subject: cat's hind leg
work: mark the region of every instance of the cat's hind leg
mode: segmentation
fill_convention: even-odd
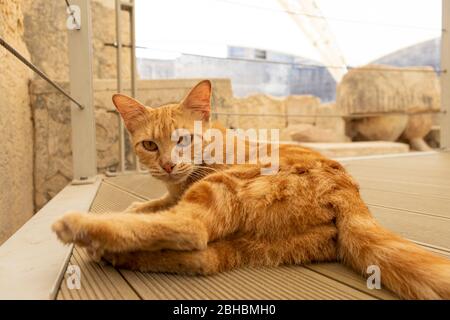
[[[182,251],[169,250],[159,251],[145,251],[118,253],[106,252],[102,258],[116,267],[147,272],[164,272],[197,275],[207,275],[230,270],[237,267],[248,266],[275,266],[285,264],[305,264],[313,262],[336,261],[336,228],[330,225],[313,228],[307,232],[291,238],[268,241],[242,238],[233,240],[221,240],[209,243],[205,250]]]

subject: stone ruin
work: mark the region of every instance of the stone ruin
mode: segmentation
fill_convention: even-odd
[[[438,77],[431,67],[413,67],[403,68],[381,65],[369,65],[364,67],[349,70],[337,87],[337,105],[345,114],[354,115],[368,115],[359,119],[349,120],[347,133],[355,141],[365,140],[402,141],[409,142],[412,148],[418,150],[430,150],[423,138],[430,132],[433,124],[437,124],[437,114],[432,113],[440,110],[440,86]],[[369,117],[370,113],[382,113],[386,115]]]

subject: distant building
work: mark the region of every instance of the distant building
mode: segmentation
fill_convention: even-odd
[[[178,58],[173,60],[163,60],[138,58],[138,68],[140,75],[143,79],[190,78],[222,77],[231,79],[234,95],[242,97],[254,93],[264,93],[276,96],[310,94],[318,97],[324,102],[335,101],[336,83],[329,72],[318,62],[295,56],[272,51],[241,47],[229,46],[226,58],[207,57],[196,55],[182,55]],[[427,65],[439,69],[440,58],[439,53],[440,39],[434,39],[399,50],[372,62],[396,66],[422,66]]]
[[[222,77],[231,79],[235,96],[246,96],[253,93],[264,93],[276,96],[283,96],[295,94],[311,94],[319,97],[324,101],[331,101],[335,99],[335,91],[336,83],[326,68],[320,67],[320,63],[294,56],[276,52],[244,47],[228,47],[228,53],[227,58],[206,57],[197,55],[182,55],[174,60],[165,60],[138,58],[138,68],[141,78],[145,79]],[[303,66],[307,64],[313,66]]]

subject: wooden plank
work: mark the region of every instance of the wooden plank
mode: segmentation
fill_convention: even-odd
[[[407,238],[436,246],[442,247],[446,249],[450,249],[450,219],[430,216],[425,216],[421,214],[417,214],[406,211],[379,207],[369,206],[370,209],[375,218],[385,227]]]
[[[377,178],[370,177],[363,177],[359,175],[355,177],[362,189],[373,190],[382,190],[391,192],[396,193],[401,193],[415,195],[420,195],[424,197],[432,197],[437,198],[450,199],[450,186],[437,185],[423,184],[415,182],[405,182],[394,180],[390,180],[389,177],[385,177],[381,176]]]
[[[120,275],[139,297],[146,299],[321,299],[396,299],[395,295],[385,290],[368,290],[363,278],[341,265],[336,264],[316,264],[303,267],[297,266],[290,266],[274,268],[240,269],[225,273],[208,277],[193,277],[177,275],[132,272],[127,270],[120,270]],[[425,170],[411,170],[415,167],[410,161],[405,170],[401,168],[400,162],[395,161],[393,167],[386,162],[374,166],[354,164],[357,180],[361,183],[363,197],[371,204],[370,208],[376,218],[382,225],[403,236],[417,242],[431,251],[448,256],[450,252],[450,220],[446,208],[449,203],[449,183],[433,170],[431,164],[433,160],[429,159],[430,166]],[[165,191],[161,183],[155,185],[152,178],[143,175],[109,178],[99,193],[95,209],[101,211],[119,211],[125,209],[132,201],[159,196]],[[60,294],[62,298],[71,294],[62,288]],[[98,289],[90,288],[99,297]],[[433,204],[428,203],[431,197]]]
[[[57,296],[57,300],[136,300],[140,298],[124,279],[118,271],[111,266],[101,263],[92,262],[82,249],[75,248],[74,253],[70,261],[70,265],[75,265],[80,267],[81,271],[81,288],[70,290],[67,286],[67,277],[61,284],[61,288]]]
[[[284,266],[272,268],[244,268],[206,277],[197,277],[156,273],[137,273],[123,270],[122,273],[143,299],[216,299],[220,300],[229,299],[235,300],[248,299],[260,300],[265,299],[374,299],[373,296],[350,287],[340,282],[300,266]]]
[[[340,281],[329,279],[325,276],[307,273],[317,280],[302,280],[305,276],[296,280],[311,283],[300,292],[291,288],[284,278],[286,270],[277,268],[259,269],[262,274],[255,274],[255,270],[250,271],[247,269],[235,270],[230,273],[222,274],[211,277],[193,277],[176,275],[133,272],[125,269],[119,271],[143,299],[257,299],[298,299],[312,299],[316,298],[327,299],[350,298],[371,299],[374,295],[362,294],[356,289],[349,288]],[[144,175],[129,175],[111,178],[107,180],[109,192],[113,192],[114,188],[120,187],[124,190],[129,188],[134,192],[151,197],[150,192],[155,192],[156,188],[149,188],[148,183],[154,179]],[[125,200],[126,195],[119,195],[114,192],[114,202],[130,202],[131,199]],[[107,194],[99,193],[97,205],[107,200]],[[267,292],[267,284],[271,285],[272,289]],[[339,294],[331,288],[339,288]],[[103,203],[102,211],[108,210]],[[159,182],[161,186],[159,196],[164,186]],[[246,287],[242,288],[243,282]],[[364,281],[361,277],[359,281]]]
[[[388,177],[386,180],[403,182],[410,183],[417,183],[435,186],[448,186],[449,182],[449,178],[443,177],[438,174],[438,173],[431,175],[422,174],[417,172],[415,173],[403,173],[399,171],[394,169],[390,170],[376,170],[376,168],[367,168],[359,167],[353,166],[355,167],[347,167],[349,173],[356,178],[361,177],[372,179],[373,178]]]
[[[66,187],[59,193],[37,213],[9,239],[0,247],[0,288],[8,288],[8,290],[0,290],[0,299],[53,299],[56,295],[61,280],[72,250],[72,246],[65,246],[57,240],[51,229],[52,223],[68,211],[88,211],[100,185],[101,180],[97,179],[94,184],[82,185],[70,185]]]
[[[449,168],[443,166],[425,167],[419,170],[417,165],[408,166],[406,165],[402,167],[388,166],[362,165],[358,163],[354,163],[345,167],[351,172],[362,172],[366,171],[375,172],[381,172],[387,174],[393,173],[407,176],[422,177],[427,177],[446,178],[448,182],[450,179],[450,172]],[[450,160],[447,165],[450,166]]]
[[[386,157],[380,156],[376,158],[366,158],[362,157],[358,158],[354,158],[351,160],[338,160],[342,162],[342,163],[351,165],[352,164],[364,165],[381,167],[385,166],[392,167],[397,167],[401,168],[405,165],[414,167],[421,170],[425,167],[429,166],[431,167],[438,166],[447,167],[450,160],[450,152],[434,152],[430,153],[424,152],[419,153],[410,153],[402,155],[396,156]]]
[[[375,290],[376,289],[369,289],[367,286],[366,279],[359,275],[355,272],[343,265],[338,263],[326,263],[322,264],[313,264],[305,266],[307,268],[325,276],[336,280],[354,288],[360,291],[375,297],[379,299],[388,300],[398,299],[396,295],[388,290],[383,288]]]
[[[166,187],[161,181],[154,178],[148,174],[136,174],[132,175],[125,175],[114,177],[109,178],[104,181],[115,186],[121,188],[125,191],[139,197],[147,199],[154,199],[159,198],[164,195],[167,191]]]
[[[66,281],[62,281],[57,299],[80,300],[101,300],[116,299],[120,300],[141,299],[122,276],[119,271],[108,265],[93,263],[83,250],[79,248],[75,248],[69,264],[79,266],[81,273],[81,290],[70,290],[67,288]],[[91,206],[90,211],[94,213],[99,213],[111,211],[117,212],[124,210],[132,201],[141,201],[142,199],[122,191],[107,183],[102,183],[95,199]]]
[[[403,194],[404,193],[396,194],[389,191],[366,189],[362,188],[361,193],[362,197],[367,204],[375,206],[381,206],[389,208],[408,211],[416,213],[450,219],[450,199],[430,197],[424,197],[419,195]]]

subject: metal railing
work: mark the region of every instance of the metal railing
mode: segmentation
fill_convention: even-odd
[[[65,0],[67,6],[68,20],[67,26],[72,25],[68,33],[70,69],[70,94],[68,93],[4,40],[0,38],[0,45],[7,50],[71,101],[72,146],[74,183],[92,183],[97,174],[94,106],[93,98],[92,55],[92,29],[90,0]],[[435,110],[416,112],[394,112],[386,113],[380,112],[361,114],[330,114],[326,115],[308,114],[273,114],[213,112],[213,115],[229,116],[298,117],[316,118],[323,117],[361,118],[394,115],[441,114],[441,148],[450,150],[450,73],[446,71],[450,69],[450,0],[442,0],[441,61],[441,66],[439,70],[429,70],[440,73],[441,89],[441,110]],[[135,1],[127,2],[116,0],[116,44],[105,44],[115,46],[117,50],[117,91],[122,92],[122,49],[128,46],[131,50],[131,96],[136,97],[137,91],[136,48],[153,49],[145,47],[137,47],[135,41]],[[220,58],[184,53],[188,55],[220,59],[296,65],[306,68],[342,68],[343,66],[329,66],[240,58]],[[125,156],[125,128],[119,116],[119,123],[120,162],[118,172],[109,172],[109,174],[115,174],[127,172]],[[130,25],[131,43],[124,46],[121,36],[122,29],[120,18],[122,10],[130,13]],[[135,157],[137,171],[142,172],[138,161]],[[418,72],[418,70],[412,68],[407,70]],[[76,19],[78,14],[81,19]],[[354,67],[344,66],[349,69]],[[401,69],[397,71],[405,71]],[[420,70],[424,72],[428,70]]]

